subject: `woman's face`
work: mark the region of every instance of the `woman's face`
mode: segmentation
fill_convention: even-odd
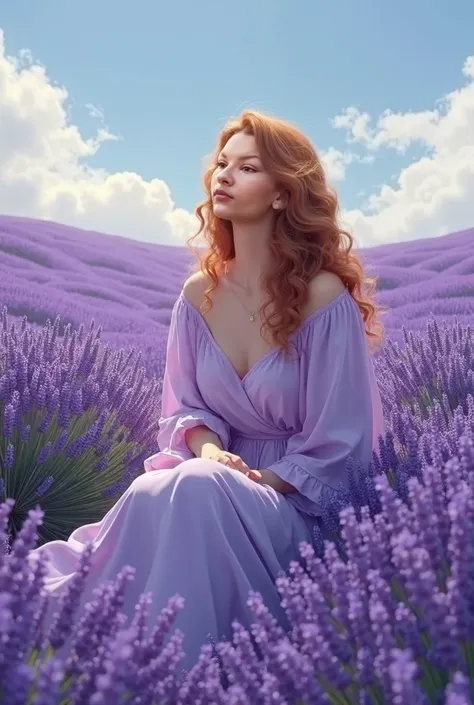
[[[259,220],[267,214],[274,204],[279,203],[279,193],[274,180],[270,174],[263,169],[254,136],[239,132],[232,136],[218,155],[217,166],[212,176],[211,189],[213,212],[219,218],[236,222],[250,222]]]

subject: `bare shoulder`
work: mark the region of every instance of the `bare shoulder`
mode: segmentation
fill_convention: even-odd
[[[209,277],[202,272],[199,271],[192,274],[185,282],[183,286],[183,295],[193,306],[199,310],[204,298],[204,293],[209,285],[210,281]]]
[[[308,285],[308,297],[305,314],[307,316],[325,307],[345,291],[345,285],[341,278],[335,273],[328,271],[321,271],[312,278]]]

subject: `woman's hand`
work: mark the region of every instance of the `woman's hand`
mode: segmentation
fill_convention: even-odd
[[[253,470],[244,462],[240,456],[217,448],[213,448],[201,456],[206,459],[213,460],[222,464],[227,467],[241,472],[254,481],[261,481],[261,473],[257,470]]]

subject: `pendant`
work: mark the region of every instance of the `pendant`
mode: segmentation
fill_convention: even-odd
[[[254,322],[255,318],[255,316],[256,315],[252,314],[250,316],[250,321],[253,322]]]

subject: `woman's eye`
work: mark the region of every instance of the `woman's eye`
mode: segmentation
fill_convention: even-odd
[[[256,169],[254,167],[248,166],[244,166],[243,165],[242,170],[247,170],[248,173],[256,173]],[[216,168],[224,168],[226,167],[226,163],[222,161],[220,161],[216,163]]]

